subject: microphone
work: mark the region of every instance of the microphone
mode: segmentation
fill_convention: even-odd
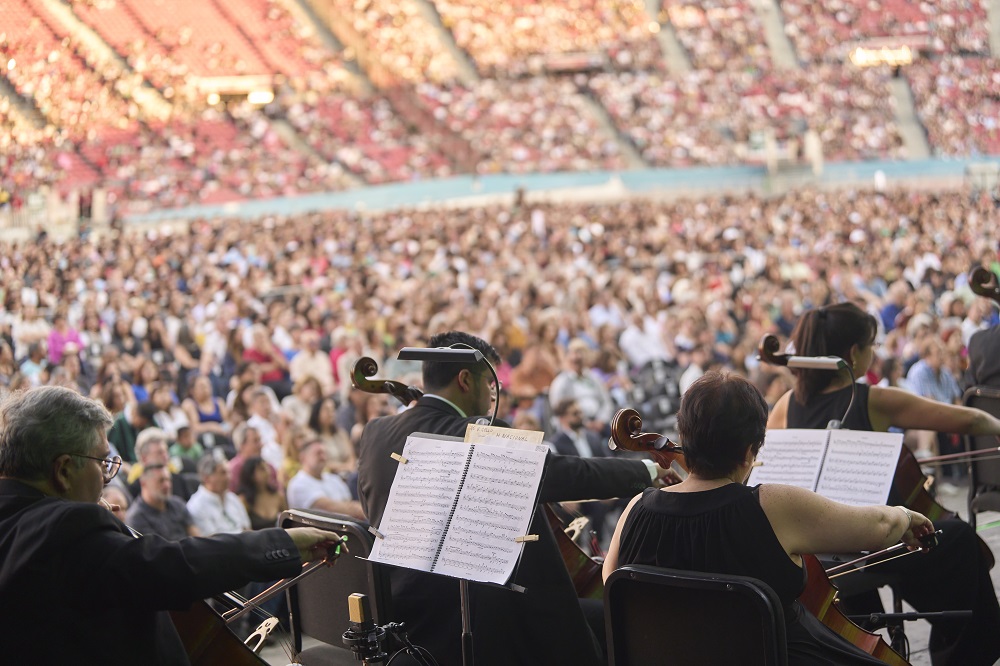
[[[856,395],[856,379],[852,367],[842,358],[834,356],[821,356],[813,357],[792,355],[779,353],[780,343],[777,337],[771,334],[765,334],[758,345],[758,360],[774,365],[785,366],[791,369],[804,369],[834,371],[846,369],[851,376],[851,397],[842,419],[833,419],[828,422],[827,429],[841,429],[853,406]]]
[[[350,628],[342,636],[344,644],[354,652],[356,660],[368,663],[382,663],[388,655],[381,650],[381,643],[385,635],[385,629],[376,625],[372,618],[368,599],[366,595],[358,593],[352,593],[348,598]]]
[[[805,369],[828,370],[836,371],[842,368],[847,368],[847,365],[843,358],[832,356],[806,357],[807,356],[784,356],[785,364],[788,368],[795,369]]]

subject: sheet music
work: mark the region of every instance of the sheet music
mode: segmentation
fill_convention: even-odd
[[[516,537],[527,535],[548,448],[543,445],[530,445],[519,440],[505,445],[477,444],[461,493],[434,572],[475,581],[503,584],[510,578],[524,544],[517,544]],[[528,542],[528,548],[538,546]]]
[[[846,430],[830,430],[830,440],[822,472],[816,492],[826,498],[847,504],[860,505],[886,504],[898,462],[903,434]]]
[[[764,444],[758,454],[757,459],[762,465],[752,469],[747,484],[752,486],[763,483],[775,483],[795,486],[815,491],[830,431],[824,430],[796,429],[767,430]]]
[[[429,571],[442,539],[455,497],[459,490],[470,446],[462,442],[436,439],[416,434],[408,437],[402,453],[408,464],[398,464],[391,491],[378,529],[384,538],[376,538],[369,560],[425,571]]]

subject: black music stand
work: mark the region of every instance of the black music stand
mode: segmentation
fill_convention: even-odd
[[[426,348],[404,347],[399,351],[396,359],[439,362],[484,363],[491,373],[498,387],[499,381],[495,368],[479,350],[464,345],[459,347]],[[460,590],[460,601],[462,624],[462,657],[464,666],[474,666],[474,647],[471,623],[468,580],[459,578]],[[492,425],[496,418],[499,402],[498,396],[488,425]],[[515,591],[524,592],[523,588]]]

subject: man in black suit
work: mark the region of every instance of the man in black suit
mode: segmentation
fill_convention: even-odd
[[[609,449],[606,442],[602,442],[595,432],[586,427],[583,413],[576,399],[572,398],[565,398],[554,405],[553,409],[556,425],[556,430],[549,442],[554,452],[560,455],[571,455],[586,458],[605,456]]]
[[[9,396],[0,407],[0,600],[0,635],[5,663],[186,665],[190,662],[167,610],[185,610],[198,600],[240,587],[251,581],[266,581],[298,574],[303,560],[323,557],[337,535],[309,528],[272,529],[214,538],[187,538],[173,543],[155,535],[137,538],[99,502],[103,487],[118,471],[122,459],[111,456],[106,432],[113,419],[101,404],[62,387],[42,387]]]
[[[539,506],[529,531],[539,537],[539,542],[527,544],[513,582],[525,588],[523,593],[477,584],[469,585],[476,664],[569,664],[590,666],[605,663],[601,647],[579,602],[553,536]],[[401,453],[408,435],[417,432],[463,437],[467,426],[489,412],[493,395],[492,376],[485,364],[425,362],[423,368],[424,396],[408,411],[368,422],[361,437],[359,463],[359,496],[371,525],[379,526],[398,463],[389,454]],[[462,662],[459,586],[455,579],[397,568],[391,570],[393,620],[406,622],[412,643],[428,648],[443,666],[455,666]],[[619,459],[585,459],[573,456],[548,455],[539,503],[630,496],[666,475],[666,471],[647,461]],[[471,346],[493,363],[500,361],[495,348],[475,336],[454,331],[432,337],[430,347]],[[601,612],[592,614],[594,624],[600,624]]]

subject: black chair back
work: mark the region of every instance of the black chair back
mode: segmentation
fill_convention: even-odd
[[[293,642],[296,652],[301,652],[303,634],[327,645],[305,651],[301,656],[303,664],[341,663],[345,656],[353,660],[353,655],[343,647],[342,635],[349,627],[348,595],[359,592],[368,596],[373,617],[377,624],[386,624],[390,596],[388,580],[384,580],[366,559],[372,550],[373,540],[365,525],[350,517],[322,512],[292,509],[283,512],[279,519],[279,527],[314,527],[348,535],[347,545],[350,552],[340,557],[333,566],[312,574],[300,584],[290,588],[287,594]],[[338,649],[332,653],[329,645]]]
[[[787,662],[785,628],[782,607],[773,590],[761,581],[747,577],[683,571],[649,566],[629,565],[615,571],[605,583],[605,616],[610,666],[634,666],[664,663],[705,666],[737,662],[744,666],[785,666]]]
[[[976,525],[976,513],[986,511],[1000,511],[1000,459],[978,460],[972,458],[970,464],[970,479],[968,501],[968,521],[974,528]],[[963,394],[963,405],[983,410],[1000,419],[1000,389],[983,386],[972,386]],[[996,436],[988,435],[982,436],[964,435],[965,450],[970,451],[989,449],[996,449],[1000,444]]]

